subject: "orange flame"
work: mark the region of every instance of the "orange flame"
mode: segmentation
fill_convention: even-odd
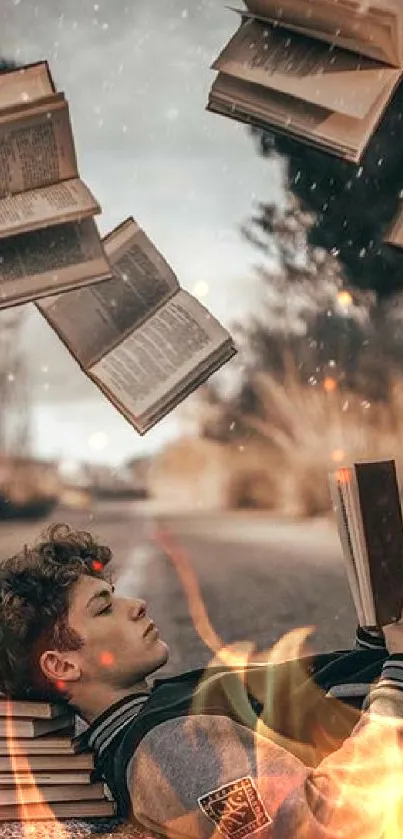
[[[306,642],[314,627],[297,628],[285,635],[270,649],[252,657],[254,643],[245,641],[225,646],[210,623],[195,575],[186,552],[175,542],[171,534],[160,528],[154,536],[154,540],[164,551],[174,566],[187,598],[189,610],[195,629],[202,641],[210,648],[214,655],[206,671],[194,700],[193,710],[200,714],[207,700],[212,701],[211,691],[218,690],[220,695],[214,697],[214,703],[223,702],[223,713],[230,708],[232,714],[238,716],[240,722],[253,728],[260,734],[282,746],[309,765],[316,765],[336,744],[324,741],[321,726],[314,730],[314,719],[310,723],[312,730],[313,745],[307,745],[301,742],[301,732],[306,722],[300,713],[303,705],[305,718],[314,706],[318,706],[323,698],[323,693],[307,676],[307,660],[310,652]],[[271,666],[282,662],[289,662],[283,677],[278,679],[274,688],[267,676]],[[248,695],[256,697],[263,707],[263,712],[258,719]],[[230,671],[224,678],[218,673],[216,682],[211,679],[211,669],[222,667]],[[315,721],[322,719],[319,711]]]
[[[291,630],[256,661],[251,663],[249,654],[254,645],[248,642],[225,646],[211,625],[204,605],[196,578],[186,553],[165,529],[159,529],[154,538],[173,564],[184,590],[195,629],[214,654],[212,662],[215,666],[225,665],[215,679],[210,665],[207,669],[194,697],[193,712],[202,714],[207,702],[215,709],[222,707],[222,714],[231,716],[255,732],[256,782],[263,798],[270,806],[273,815],[292,790],[304,788],[309,797],[306,786],[309,767],[320,767],[312,794],[321,793],[326,804],[325,835],[343,839],[400,839],[403,813],[403,751],[399,739],[398,724],[389,718],[371,715],[357,733],[355,729],[361,718],[361,712],[337,699],[327,697],[309,676],[309,658],[299,658],[307,655],[306,639],[312,631],[310,627]],[[185,826],[186,815],[165,823],[166,828]],[[300,838],[310,836],[309,827],[299,821],[297,833]],[[258,719],[251,703],[254,696],[264,708]],[[270,665],[279,664],[275,671],[275,679],[270,678]],[[222,814],[222,827],[215,836],[224,833],[226,813]],[[339,473],[348,480],[348,469],[340,469]]]

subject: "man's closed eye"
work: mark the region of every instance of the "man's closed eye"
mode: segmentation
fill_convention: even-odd
[[[103,609],[98,613],[97,614],[99,615],[109,614],[111,613],[113,608],[112,603],[109,604]]]

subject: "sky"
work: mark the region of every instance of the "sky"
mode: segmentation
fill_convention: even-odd
[[[253,269],[260,255],[241,238],[240,227],[251,216],[259,201],[273,201],[281,195],[281,173],[278,164],[261,158],[248,131],[236,122],[207,112],[204,107],[215,75],[210,66],[237,27],[237,16],[225,7],[226,0],[99,0],[0,0],[0,54],[24,63],[47,58],[58,89],[65,92],[69,102],[81,176],[101,203],[102,213],[97,220],[101,235],[132,214],[173,267],[183,287],[198,294],[203,290],[202,302],[228,327],[258,307],[260,287]],[[178,434],[180,412],[174,412],[141,438],[82,372],[32,305],[25,307],[21,342],[28,364],[27,384],[32,405],[32,446],[39,456],[103,461],[116,464],[131,456],[147,454]]]

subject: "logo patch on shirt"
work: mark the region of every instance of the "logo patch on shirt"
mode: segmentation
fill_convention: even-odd
[[[270,824],[272,820],[266,811],[260,796],[250,776],[246,776],[212,791],[198,798],[199,807],[204,813],[216,826],[220,833],[228,839],[243,839],[266,825]]]

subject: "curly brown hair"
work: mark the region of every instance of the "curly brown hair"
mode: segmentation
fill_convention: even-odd
[[[42,673],[39,663],[40,656],[47,647],[63,651],[80,649],[82,643],[81,637],[68,626],[69,595],[72,587],[83,574],[102,579],[110,579],[109,566],[112,555],[110,548],[98,543],[89,532],[75,530],[64,524],[54,524],[47,529],[32,547],[25,546],[22,552],[0,563],[0,689],[6,696],[16,699],[37,699],[47,701],[67,699]]]

